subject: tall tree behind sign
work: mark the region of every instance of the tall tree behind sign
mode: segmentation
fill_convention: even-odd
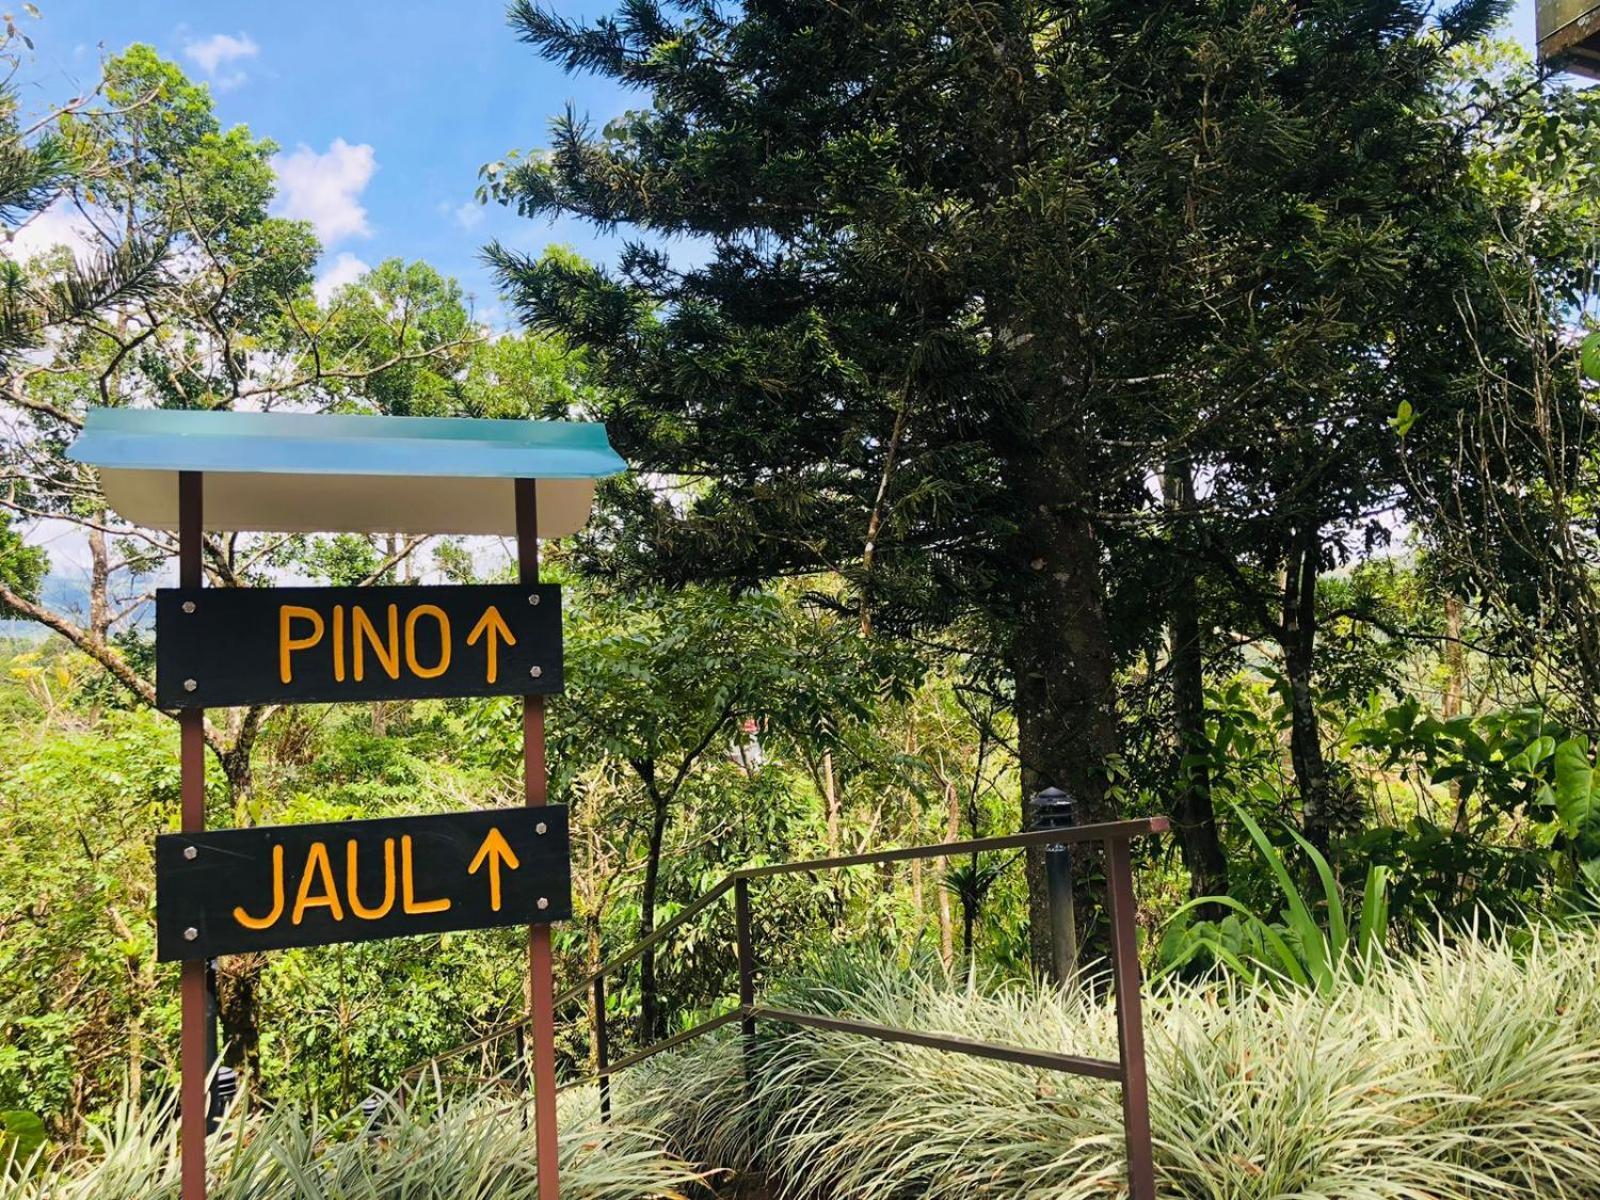
[[[648,90],[653,104],[597,131],[571,113],[554,122],[554,154],[486,167],[490,191],[529,215],[559,213],[709,239],[709,260],[685,270],[663,251],[631,246],[614,272],[491,250],[525,317],[590,347],[614,397],[605,417],[620,450],[642,470],[698,481],[686,510],[637,491],[618,497],[629,524],[619,549],[652,574],[749,580],[820,567],[845,571],[863,628],[953,627],[1004,664],[1014,693],[1025,794],[1050,781],[1073,791],[1086,818],[1118,809],[1117,666],[1160,635],[1167,595],[1192,610],[1194,593],[1172,585],[1201,566],[1147,532],[1201,515],[1186,501],[1164,502],[1157,482],[1255,448],[1205,437],[1292,394],[1297,428],[1320,431],[1312,492],[1368,468],[1368,456],[1340,453],[1349,353],[1379,346],[1414,291],[1394,285],[1405,273],[1361,270],[1365,229],[1378,262],[1458,209],[1446,200],[1464,161],[1430,100],[1451,45],[1480,33],[1503,5],[1469,0],[1436,17],[1421,0],[1294,5],[831,3],[699,8],[681,23],[648,1],[587,27],[520,0],[512,23],[546,57]],[[1177,822],[1198,888],[1220,857],[1203,787],[1187,793]],[[1349,507],[1336,486],[1334,500],[1297,508],[1281,522],[1313,582],[1327,522]],[[1273,330],[1278,375],[1198,374],[1207,352],[1255,344],[1253,321]],[[1036,958],[1047,961],[1039,862],[1031,863]],[[1274,480],[1300,446],[1266,442]],[[1204,703],[1187,703],[1188,734],[1204,733]],[[1316,771],[1302,781],[1314,812]]]
[[[272,216],[274,145],[241,126],[222,128],[209,93],[147,47],[135,46],[106,61],[104,85],[54,122],[49,162],[35,162],[15,205],[0,212],[14,236],[51,205],[80,241],[5,264],[8,294],[33,353],[0,358],[0,615],[34,621],[62,636],[106,671],[119,702],[156,706],[147,616],[157,574],[176,554],[175,538],[126,526],[108,510],[94,474],[62,456],[91,405],[215,408],[245,406],[508,416],[564,407],[577,399],[580,370],[551,338],[512,338],[488,348],[456,284],[424,264],[382,263],[364,278],[319,299],[312,276],[321,250],[309,225]],[[423,544],[423,539],[265,537],[207,533],[204,563],[208,587],[265,584],[280,569],[346,586],[392,580]],[[223,768],[236,812],[249,812],[253,749],[273,705],[255,705],[213,714],[206,727],[207,746]],[[84,601],[45,592],[46,555],[23,542],[20,533],[47,517],[79,529],[90,558]],[[254,1060],[258,958],[234,959],[221,980],[222,1021],[230,1052]],[[130,272],[137,251],[154,245],[166,251],[161,267],[148,278]],[[116,269],[98,273],[120,286],[96,286],[75,255]]]

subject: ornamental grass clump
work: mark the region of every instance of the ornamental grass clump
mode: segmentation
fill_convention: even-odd
[[[1597,1200],[1600,1189],[1600,939],[1590,930],[1514,939],[1499,934],[1457,946],[1438,939],[1412,959],[1376,952],[1361,975],[1330,991],[1224,981],[1162,984],[1148,1003],[1146,1026],[1159,1195],[1200,1200],[1484,1200]],[[748,1087],[736,1035],[643,1066],[619,1079],[619,1113],[665,1131],[672,1151],[715,1167],[762,1175],[780,1200],[1012,1197],[1100,1200],[1126,1193],[1119,1092],[1115,1084],[857,1037],[761,1024]],[[782,1003],[894,1025],[1108,1058],[1116,1057],[1114,1016],[1104,1002],[1036,987],[973,988],[930,974],[844,970],[832,979],[785,990]]]
[[[369,1128],[355,1114],[329,1120],[289,1104],[263,1116],[246,1116],[241,1105],[209,1141],[210,1200],[533,1200],[537,1195],[535,1138],[523,1125],[520,1107],[490,1092],[458,1098],[436,1097],[407,1109],[391,1102]],[[142,1108],[126,1103],[95,1131],[89,1154],[13,1166],[10,1178],[0,1178],[0,1195],[9,1200],[178,1200],[180,1187],[176,1127],[170,1105]],[[681,1197],[702,1176],[663,1150],[659,1135],[621,1121],[601,1126],[593,1096],[580,1093],[562,1100],[561,1195],[572,1200],[645,1200]]]

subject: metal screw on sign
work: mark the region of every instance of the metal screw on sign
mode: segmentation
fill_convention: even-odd
[[[537,823],[535,828],[537,834],[542,835],[546,833],[548,828],[546,823],[541,821]]]
[[[195,860],[198,852],[196,846],[186,846],[183,851],[183,857],[187,860]]]
[[[533,606],[540,605],[541,599],[537,593],[529,595],[528,600],[529,604]]]
[[[549,905],[549,900],[545,897],[539,897],[537,901],[537,907],[541,910],[547,909]]]
[[[198,937],[198,930],[192,926],[184,930],[183,936],[186,941],[195,941]]]
[[[196,610],[196,604],[192,601],[184,601],[182,605],[182,610],[187,614],[193,614]]]
[[[529,673],[532,678],[540,678],[542,675],[542,668],[536,665],[531,667]]]
[[[198,685],[196,680],[192,679],[185,679],[183,683],[184,690],[191,693],[197,690]]]

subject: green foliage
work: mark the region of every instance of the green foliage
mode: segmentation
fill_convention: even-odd
[[[1355,850],[1390,864],[1397,878],[1397,903],[1420,917],[1439,916],[1455,924],[1468,923],[1482,910],[1504,919],[1542,905],[1542,894],[1552,888],[1571,887],[1600,851],[1600,814],[1596,813],[1589,745],[1538,709],[1512,709],[1440,720],[1411,697],[1393,706],[1375,710],[1351,730],[1352,744],[1378,753],[1385,770],[1398,770],[1422,789],[1447,791],[1449,824],[1442,825],[1420,808],[1402,828],[1373,828],[1356,841]],[[1518,826],[1527,831],[1520,845],[1510,835]]]
[[[48,554],[43,548],[28,544],[14,527],[9,513],[0,512],[0,582],[24,600],[32,601],[37,599],[39,590],[49,566]],[[15,616],[16,612],[0,599],[0,619]]]
[[[24,1110],[0,1110],[0,1165],[0,1178],[4,1178],[4,1173],[14,1169],[21,1173],[44,1148],[47,1138],[44,1122],[37,1114]]]
[[[1145,1009],[1158,1194],[1178,1200],[1264,1200],[1292,1196],[1538,1200],[1600,1191],[1600,1137],[1586,1115],[1600,1103],[1600,1001],[1592,984],[1597,943],[1592,929],[1531,940],[1494,935],[1458,945],[1430,938],[1413,958],[1375,953],[1366,975],[1330,993],[1212,983],[1164,986]],[[863,1038],[760,1024],[752,1084],[748,1085],[737,1032],[622,1074],[618,1113],[662,1128],[676,1153],[742,1174],[763,1174],[783,1200],[818,1194],[862,1197],[1049,1196],[1075,1200],[1121,1194],[1125,1182],[1119,1089],[1099,1081]],[[1115,1020],[1110,1004],[1084,993],[1016,984],[997,989],[952,986],[941,974],[855,967],[790,984],[784,1001],[814,1011],[1022,1046],[1047,1046],[1102,1058],[1116,1056]]]
[[[1281,892],[1281,916],[1262,917],[1231,896],[1200,897],[1178,908],[1161,942],[1162,969],[1176,972],[1204,954],[1249,984],[1277,980],[1312,988],[1325,996],[1361,977],[1384,944],[1389,924],[1387,868],[1375,864],[1368,869],[1357,922],[1353,929],[1348,921],[1339,883],[1324,856],[1294,830],[1288,831],[1313,867],[1322,892],[1320,900],[1307,902],[1282,854],[1247,811],[1240,808],[1233,815],[1244,826]],[[1233,911],[1220,921],[1190,921],[1193,912],[1220,905]]]
[[[517,1118],[520,1105],[493,1091],[457,1098],[418,1096],[406,1107],[389,1097],[369,1133],[357,1111],[329,1117],[290,1103],[266,1115],[246,1115],[246,1105],[237,1104],[208,1146],[209,1195],[217,1200],[467,1200],[532,1200],[538,1191],[535,1143]],[[25,1173],[0,1174],[14,1200],[176,1200],[179,1194],[178,1122],[169,1103],[146,1107],[124,1100],[96,1130],[88,1154],[57,1159]],[[659,1134],[621,1121],[602,1125],[593,1093],[565,1097],[561,1107],[560,1172],[562,1193],[578,1200],[666,1200],[680,1197],[701,1176],[662,1148]]]

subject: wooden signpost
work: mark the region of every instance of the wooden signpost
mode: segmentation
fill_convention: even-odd
[[[180,715],[182,830],[156,840],[158,959],[181,962],[180,1133],[182,1200],[206,1200],[207,961],[217,955],[516,924],[530,927],[526,1004],[530,1013],[539,1199],[559,1200],[551,925],[571,912],[567,812],[547,802],[543,697],[563,686],[559,588],[539,583],[538,538],[572,533],[586,521],[595,479],[623,469],[599,425],[587,423],[92,409],[70,457],[98,467],[107,496],[127,520],[178,531],[180,584],[157,597],[157,700]],[[210,706],[521,694],[526,808],[205,832],[204,710]],[[515,532],[519,583],[497,586],[214,589],[203,588],[205,502],[212,481],[228,529],[466,534]],[[554,515],[540,524],[543,497]]]

